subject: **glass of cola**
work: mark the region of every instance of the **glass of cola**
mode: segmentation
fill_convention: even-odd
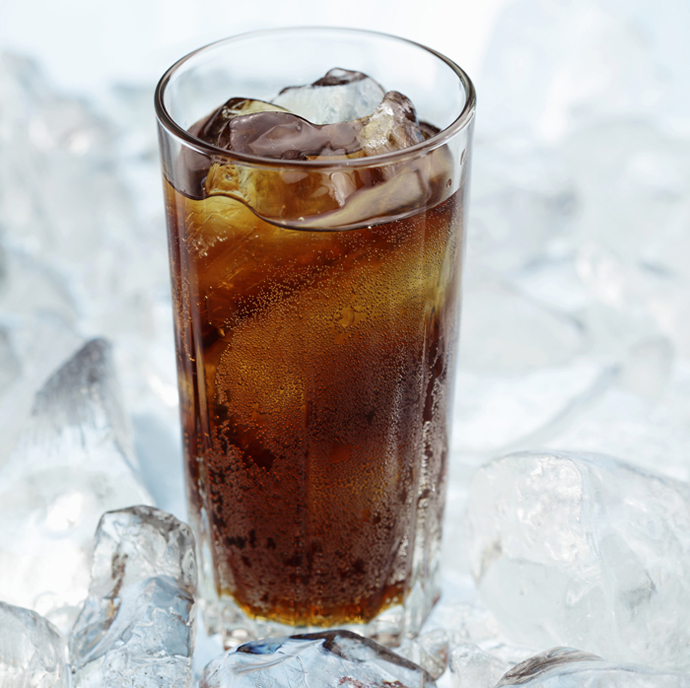
[[[211,632],[222,631],[227,644],[309,628],[348,627],[389,645],[417,633],[438,596],[438,573],[469,182],[469,167],[475,96],[471,81],[456,64],[431,49],[385,34],[330,28],[304,28],[248,34],[212,44],[181,59],[162,77],[156,92],[170,256],[181,413],[190,519],[197,538],[206,624]]]

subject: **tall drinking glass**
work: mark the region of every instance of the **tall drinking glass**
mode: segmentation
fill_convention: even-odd
[[[305,28],[248,34],[213,44],[182,58],[165,73],[156,91],[168,229],[180,398],[190,520],[197,536],[207,627],[224,633],[226,644],[308,628],[348,627],[390,645],[417,632],[436,601],[464,240],[475,95],[471,81],[454,62],[418,44],[383,34],[331,28]],[[329,113],[312,115],[313,126],[268,103],[286,87],[319,82],[322,93],[296,92],[297,102],[327,97],[353,122],[343,128]],[[372,85],[363,73],[391,92],[381,105],[365,103]]]

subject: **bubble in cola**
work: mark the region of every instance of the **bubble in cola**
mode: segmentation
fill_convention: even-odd
[[[176,320],[176,343],[191,512],[203,552],[211,553],[215,595],[231,600],[250,617],[308,627],[368,622],[382,611],[403,602],[425,577],[432,579],[429,601],[433,604],[446,473],[450,384],[457,331],[464,186],[452,178],[451,154],[441,145],[420,156],[388,156],[364,166],[359,160],[417,145],[438,130],[418,122],[413,103],[394,90],[355,106],[356,119],[318,124],[286,110],[298,98],[317,98],[289,88],[271,104],[239,97],[230,99],[189,131],[216,148],[205,156],[185,149],[172,163],[174,179],[165,183]],[[341,80],[344,87],[371,90],[369,82],[332,69],[325,79]],[[334,90],[317,82],[306,89]]]

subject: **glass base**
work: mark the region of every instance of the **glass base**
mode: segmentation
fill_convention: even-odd
[[[409,589],[404,602],[385,609],[368,623],[341,624],[333,627],[349,630],[371,639],[387,647],[396,647],[404,638],[418,635],[440,595],[440,574],[441,527],[445,498],[445,476],[435,481],[437,488],[424,491],[417,504],[417,521]],[[226,650],[244,643],[273,636],[284,636],[328,630],[325,626],[292,626],[280,622],[249,617],[230,597],[219,597],[216,590],[206,510],[202,510],[196,519],[192,513],[190,521],[196,535],[200,577],[199,596],[205,626],[209,635],[220,633]]]
[[[251,618],[229,598],[222,598],[211,601],[202,601],[203,617],[208,634],[221,633],[225,649],[234,648],[244,643],[272,636],[289,636],[297,634],[325,631],[329,629],[321,626],[292,626],[269,620]],[[410,591],[404,604],[400,604],[387,608],[371,621],[365,624],[358,623],[338,625],[337,628],[349,630],[369,638],[387,647],[394,647],[400,644],[404,638],[416,636],[420,631],[438,597],[437,586],[431,591],[431,581],[427,581],[426,592],[419,584]]]

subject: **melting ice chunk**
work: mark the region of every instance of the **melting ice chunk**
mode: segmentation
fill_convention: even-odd
[[[315,124],[329,124],[357,119],[370,115],[381,102],[384,96],[384,89],[374,80],[360,72],[335,68],[309,86],[290,87],[284,88],[272,102],[298,115]]]
[[[358,127],[353,123],[347,122],[328,125],[315,125],[300,117],[289,112],[273,111],[266,111],[236,117],[230,120],[219,134],[216,145],[235,152],[277,159],[292,160],[305,160],[311,157],[335,155],[348,155],[358,152],[361,148],[357,136]]]
[[[437,629],[420,635],[413,639],[406,638],[400,646],[395,649],[395,653],[414,662],[427,671],[434,680],[438,679],[446,670],[449,652],[449,636],[443,629]]]
[[[66,661],[66,651],[64,639],[56,628],[44,618],[32,611],[0,602],[0,687],[5,688],[67,688],[69,684],[69,672]]]
[[[195,125],[191,132],[209,143],[234,152],[276,159],[301,160],[322,156],[372,156],[406,148],[422,141],[424,137],[411,102],[402,94],[391,90],[371,114],[354,120],[318,125],[298,115],[259,101],[232,99],[216,111],[208,120]]]
[[[263,112],[288,112],[284,108],[264,101],[235,97],[230,99],[208,117],[198,122],[190,128],[190,133],[208,142],[227,149],[227,134],[224,133],[230,121],[240,115],[248,115]]]
[[[109,346],[104,340],[93,340],[85,345],[47,380],[36,396],[28,425],[23,431],[12,454],[0,470],[0,598],[14,604],[34,608],[66,631],[73,622],[79,605],[86,595],[88,584],[88,563],[94,531],[102,512],[151,500],[138,478],[128,425],[121,403]]]
[[[475,474],[469,490],[467,521],[470,564],[484,601],[514,639],[533,646],[572,645],[617,661],[641,662],[674,670],[690,670],[690,624],[690,577],[690,486],[675,480],[657,477],[605,456],[526,452],[507,456],[488,463]]]
[[[474,643],[465,643],[455,647],[452,652],[450,662],[452,683],[454,688],[494,688],[497,682],[504,674],[509,665],[498,658],[484,651]]]
[[[182,688],[191,684],[191,661],[194,639],[197,574],[193,537],[188,526],[166,513],[151,507],[139,506],[104,514],[97,531],[89,596],[70,636],[70,654],[76,688],[114,688],[125,685],[135,685],[139,688]]]
[[[570,648],[561,647],[553,649],[528,659],[512,668],[497,684],[496,688],[518,686],[522,688],[562,688],[569,686],[580,688],[603,688],[607,687],[626,688],[690,688],[690,674],[659,671],[649,667],[630,665],[620,665],[605,661],[599,657]]]
[[[391,219],[409,214],[411,209],[438,204],[449,194],[451,160],[447,149],[442,147],[418,158],[385,161],[361,167],[309,168],[298,170],[277,165],[253,166],[233,162],[220,156],[206,170],[196,170],[184,186],[200,198],[221,195],[235,199],[248,207],[258,216],[275,224],[308,228],[350,228],[370,224],[377,218]],[[342,157],[359,158],[384,154],[409,147],[422,141],[424,137],[411,103],[399,93],[389,92],[372,115],[354,121],[322,125],[315,125],[296,115],[272,109],[231,117],[218,126],[212,120],[199,124],[198,137],[205,131],[217,133],[206,142],[239,153],[281,160],[331,160],[340,167]]]
[[[359,120],[362,128],[358,135],[358,139],[365,155],[369,156],[382,154],[406,148],[422,141],[424,137],[418,121],[414,106],[407,97],[397,91],[390,91],[385,96],[383,100],[370,116]]]
[[[200,680],[200,688],[258,688],[262,686],[289,686],[293,688],[385,688],[392,686],[399,688],[422,688],[435,685],[429,675],[420,667],[370,640],[351,632],[340,630],[286,637],[272,638],[243,645],[216,658],[207,666]]]
[[[190,133],[206,142],[234,153],[285,161],[318,160],[335,167],[307,166],[298,170],[277,165],[249,166],[220,155],[216,156],[209,168],[208,158],[196,153],[181,156],[181,190],[192,197],[201,199],[217,195],[230,197],[249,207],[256,215],[272,223],[292,227],[337,229],[370,225],[374,219],[389,219],[409,215],[411,210],[438,204],[448,196],[452,187],[450,154],[444,146],[422,156],[361,164],[342,163],[343,156],[350,159],[377,156],[409,148],[438,133],[433,126],[419,123],[414,107],[408,98],[391,90],[367,114],[350,120],[316,124],[273,103],[234,98],[190,128]],[[364,82],[358,75],[356,79],[332,70],[321,90]]]

